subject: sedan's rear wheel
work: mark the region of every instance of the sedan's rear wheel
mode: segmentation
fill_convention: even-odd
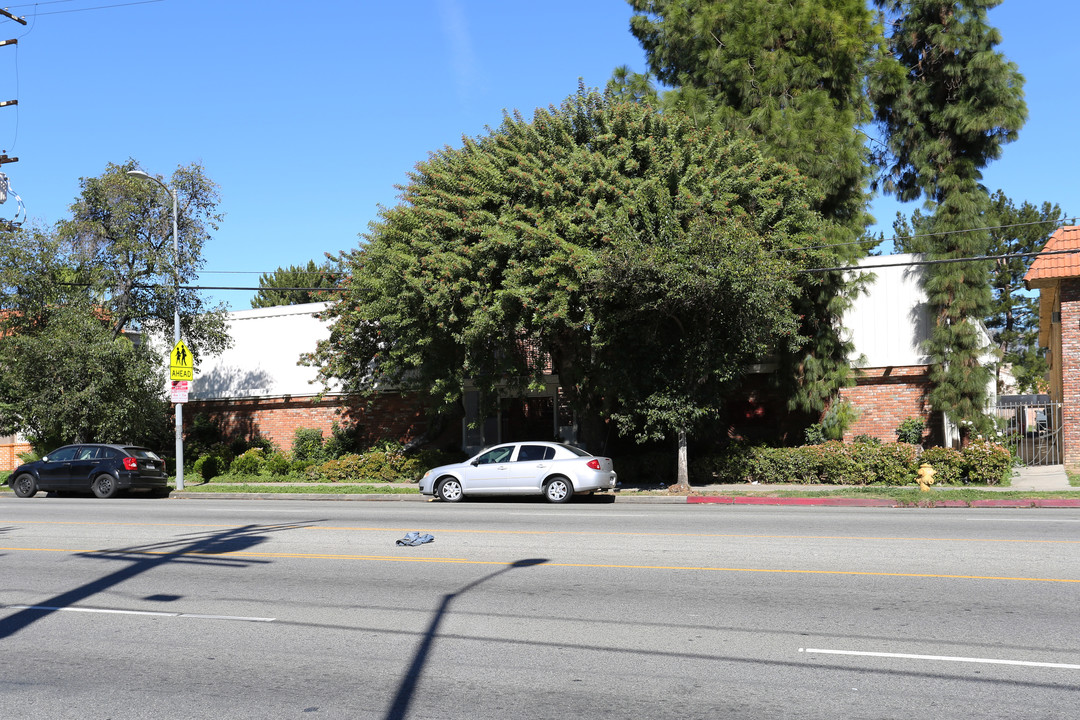
[[[567,503],[573,494],[573,488],[571,483],[566,477],[556,476],[548,481],[544,487],[544,495],[547,501],[553,503]]]
[[[447,478],[439,482],[436,492],[438,497],[444,501],[449,502],[457,502],[461,500],[463,496],[462,486],[458,480],[454,478]]]
[[[34,496],[38,490],[35,479],[30,473],[24,473],[16,477],[11,485],[16,496],[22,498],[29,498]]]
[[[118,488],[115,478],[111,475],[107,473],[102,473],[95,478],[92,485],[92,490],[95,496],[102,499],[107,499],[115,496]]]

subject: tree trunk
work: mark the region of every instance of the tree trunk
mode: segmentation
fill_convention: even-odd
[[[688,467],[687,434],[685,429],[683,428],[678,431],[677,438],[678,449],[677,450],[677,480],[676,487],[689,490]]]

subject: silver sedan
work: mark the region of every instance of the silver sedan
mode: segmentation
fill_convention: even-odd
[[[618,484],[611,459],[592,455],[573,446],[549,442],[514,442],[491,447],[465,462],[437,467],[427,472],[419,482],[421,494],[433,495],[447,502],[456,502],[468,495],[543,495],[549,502],[558,503],[567,502],[573,494],[613,488]]]

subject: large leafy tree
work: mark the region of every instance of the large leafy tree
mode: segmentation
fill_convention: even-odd
[[[860,127],[872,118],[863,80],[882,34],[864,0],[627,0],[639,13],[631,19],[631,30],[645,49],[650,71],[643,76],[617,68],[610,87],[627,98],[648,98],[655,94],[651,77],[672,88],[660,98],[665,110],[685,112],[696,124],[707,124],[746,136],[761,146],[763,152],[793,165],[810,180],[814,207],[835,224],[829,242],[837,246],[837,258],[847,264],[866,254],[872,243],[858,244],[870,217],[866,213],[872,164]],[[839,273],[821,273],[804,285],[800,298],[801,333],[811,340],[796,353],[778,349],[783,370],[777,375],[793,409],[821,411],[852,378],[849,361],[854,349],[837,334],[838,320],[857,291],[859,278],[847,279]]]
[[[799,344],[789,276],[803,263],[827,263],[835,258],[829,249],[783,251],[820,244],[828,229],[811,208],[812,195],[793,169],[761,155],[751,143],[693,125],[683,114],[658,114],[653,108],[582,91],[558,107],[537,111],[531,122],[514,114],[489,134],[440,151],[416,166],[397,206],[384,210],[359,248],[341,258],[348,271],[342,300],[331,308],[332,332],[312,358],[324,379],[338,378],[347,390],[362,393],[390,384],[422,390],[440,410],[458,407],[467,380],[489,399],[524,390],[553,368],[582,423],[587,444],[599,446],[604,419],[613,417],[634,434],[653,437],[685,431],[701,416],[713,413],[748,360],[761,356],[766,348]]]
[[[340,281],[340,274],[332,261],[325,262],[318,267],[313,260],[309,260],[306,266],[291,265],[283,268],[279,267],[274,273],[263,273],[259,280],[259,291],[251,301],[251,308],[262,308],[278,306],[319,302],[334,299],[335,295],[333,290],[337,288]]]
[[[73,216],[51,228],[28,228],[4,234],[0,253],[0,433],[24,432],[37,450],[46,451],[65,441],[119,441],[158,442],[167,423],[164,369],[166,347],[152,341],[157,338],[171,344],[173,309],[179,304],[184,339],[199,352],[214,352],[227,345],[222,308],[210,312],[196,289],[175,290],[175,276],[185,285],[202,263],[202,248],[216,222],[216,189],[197,165],[178,169],[169,184],[179,192],[180,264],[173,262],[171,198],[157,186],[126,175],[136,164],[131,161],[123,165],[109,165],[101,177],[81,179],[81,193],[71,208]]]
[[[979,229],[990,206],[987,190],[980,184],[982,170],[1015,137],[1026,118],[1022,77],[1015,66],[994,49],[1001,39],[999,32],[987,23],[987,11],[1001,0],[874,0],[889,16],[893,25],[888,41],[892,56],[877,63],[869,85],[876,117],[883,129],[891,155],[886,188],[905,201],[925,198],[928,213],[925,232],[916,249],[927,253],[931,259],[952,260],[985,254],[991,247],[989,232]],[[984,362],[986,349],[976,323],[990,314],[992,299],[988,263],[947,262],[928,266],[924,283],[935,321],[925,347],[931,358],[931,405],[961,423],[961,437],[964,442],[972,430],[989,425],[985,410],[990,371]]]
[[[124,330],[138,330],[152,337],[172,337],[174,308],[179,310],[182,338],[197,356],[218,353],[229,342],[224,330],[224,306],[211,307],[206,296],[189,285],[204,265],[203,247],[223,217],[217,210],[219,197],[216,184],[206,177],[200,164],[178,167],[166,184],[178,194],[178,252],[174,254],[172,231],[172,197],[161,185],[127,175],[139,165],[131,159],[120,165],[109,163],[102,176],[80,179],[81,194],[70,207],[71,218],[58,224],[57,233],[66,246],[80,282],[95,294],[95,300],[117,336]]]

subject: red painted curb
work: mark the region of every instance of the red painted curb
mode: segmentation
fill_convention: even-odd
[[[987,500],[934,500],[928,499],[917,504],[898,505],[894,500],[872,498],[784,497],[734,496],[688,496],[685,501],[689,504],[719,504],[811,506],[872,507],[922,508],[926,509],[939,508],[1075,508],[1080,507],[1080,498],[1046,498]]]
[[[1035,501],[1031,499],[1015,500],[1004,499],[1002,500],[974,500],[969,503],[970,507],[991,507],[1014,508],[1028,508],[1032,507]]]
[[[1052,508],[1069,508],[1080,507],[1080,498],[1038,498],[1033,500],[1035,507]]]

